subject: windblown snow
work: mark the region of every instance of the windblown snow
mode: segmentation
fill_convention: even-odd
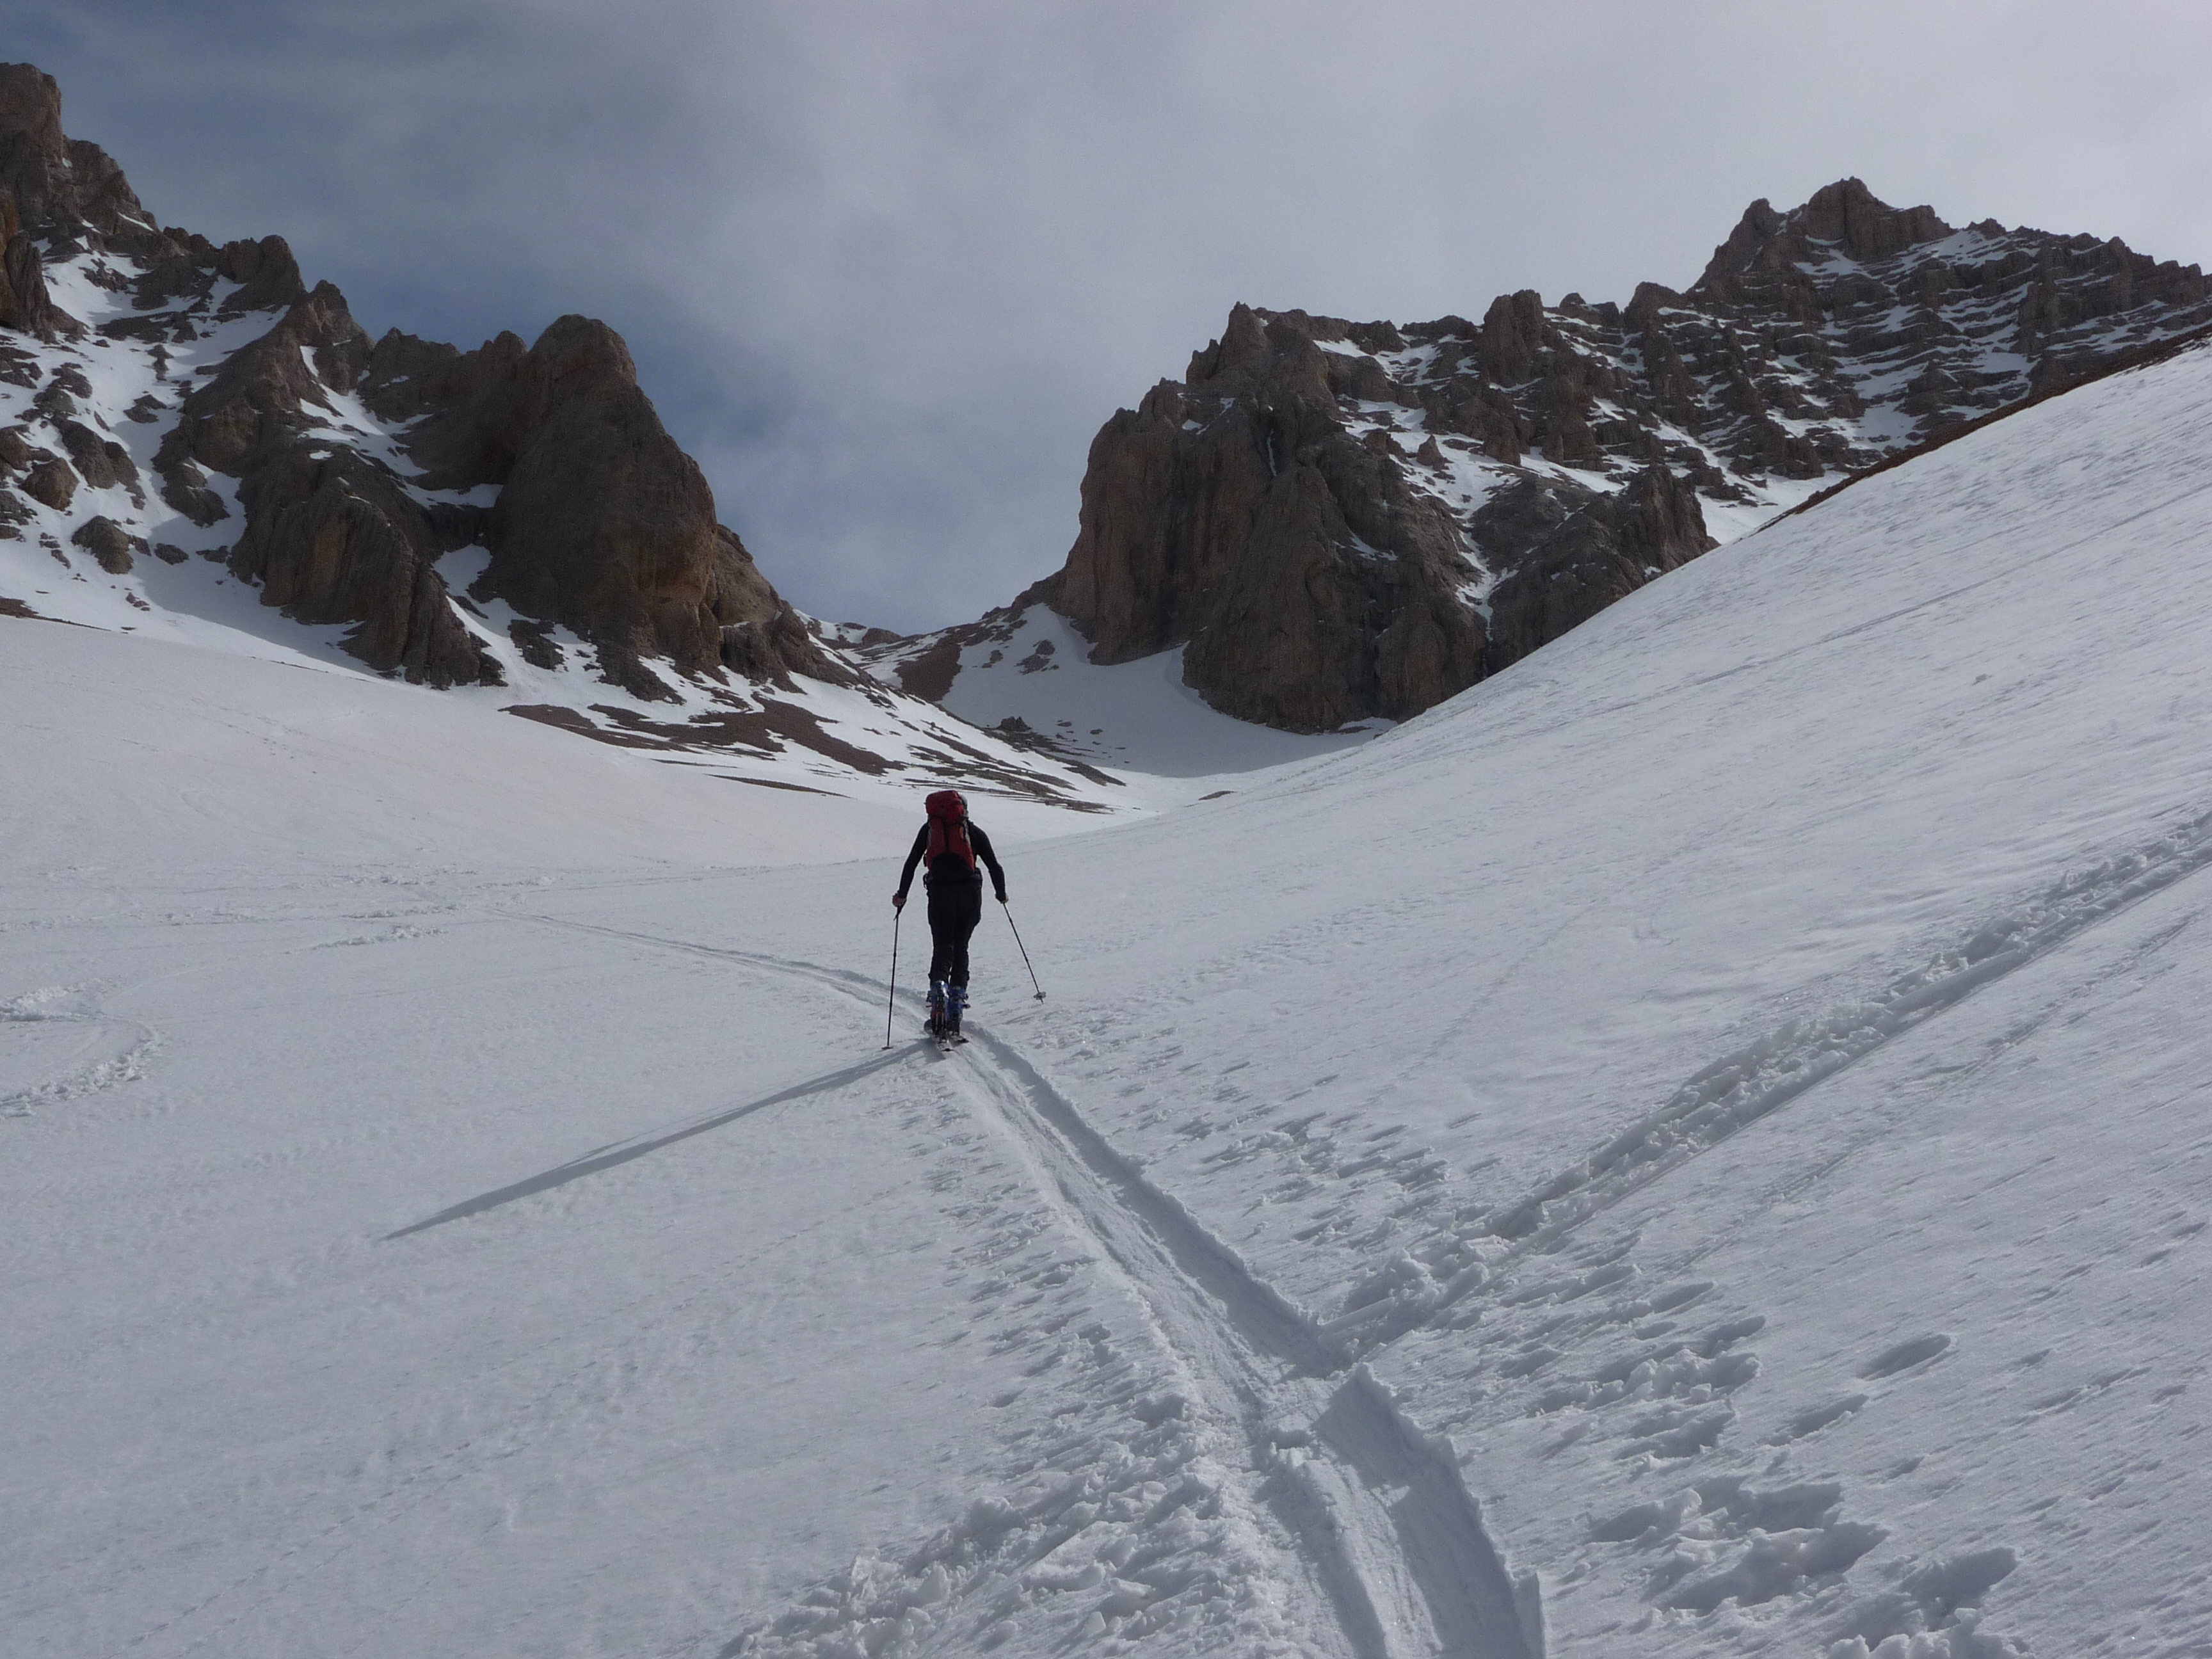
[[[950,1056],[916,1042],[921,929],[906,926],[885,1041],[893,884],[914,791],[858,799],[746,788],[361,675],[35,620],[0,620],[9,737],[1,748],[0,1077],[9,1413],[0,1624],[21,1655],[358,1654],[1606,1656],[1803,1653],[1840,1659],[2212,1653],[2206,1264],[2212,1244],[2212,353],[2202,349],[2026,410],[1672,573],[1464,696],[1351,750],[1174,786],[1185,805],[1138,822],[994,816],[1042,1001],[1000,917],[979,936],[973,1042]]]

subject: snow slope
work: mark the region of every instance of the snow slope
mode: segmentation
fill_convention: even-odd
[[[2212,352],[2197,350],[2003,421],[1672,574],[1467,695],[1350,751],[1217,786],[1156,820],[1007,847],[1014,907],[1048,997],[1037,1002],[999,918],[978,938],[977,1041],[950,1058],[911,1046],[915,937],[902,939],[896,1046],[883,1042],[887,889],[908,819],[666,772],[668,805],[535,773],[601,752],[505,720],[386,741],[368,715],[339,787],[302,774],[331,724],[250,727],[207,808],[189,799],[213,735],[262,705],[258,684],[166,707],[148,667],[146,729],[48,690],[163,647],[0,620],[0,679],[54,734],[0,750],[11,822],[0,931],[0,1133],[9,1139],[0,1355],[14,1395],[0,1502],[15,1522],[0,1617],[25,1654],[341,1653],[1651,1655],[1773,1652],[1909,1659],[2212,1650],[2207,1317],[2212,728]],[[465,858],[410,812],[506,823]],[[878,861],[756,868],[795,838],[827,860],[872,842]],[[752,847],[718,857],[714,799]]]
[[[1056,750],[1141,777],[1146,796],[1157,798],[1172,787],[1162,781],[1258,771],[1338,751],[1372,735],[1368,726],[1316,736],[1279,731],[1220,714],[1183,683],[1182,647],[1122,665],[1097,665],[1089,660],[1091,644],[1063,617],[1041,604],[1021,608],[1002,620],[951,632],[976,635],[957,644],[958,665],[941,706],[972,726],[991,730],[1012,720],[1051,740]],[[914,654],[915,641],[906,641],[863,660],[885,684],[895,684],[899,662]]]

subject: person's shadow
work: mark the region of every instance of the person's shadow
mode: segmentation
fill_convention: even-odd
[[[604,1146],[563,1164],[505,1187],[464,1200],[421,1221],[385,1235],[379,1242],[389,1242],[455,1220],[478,1214],[628,1162],[678,1142],[708,1132],[774,1105],[841,1088],[908,1056],[908,1051],[896,1050],[803,1083],[669,1132]]]

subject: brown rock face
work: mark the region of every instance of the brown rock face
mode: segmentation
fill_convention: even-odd
[[[488,529],[492,557],[486,584],[529,617],[568,623],[616,657],[667,656],[679,670],[697,673],[720,665],[720,623],[714,611],[720,544],[711,491],[698,469],[666,434],[635,380],[634,367],[622,340],[604,325],[570,316],[554,324],[520,362],[490,422],[494,441],[514,455]]]
[[[0,539],[21,539],[21,527],[32,520],[33,514],[30,507],[13,489],[0,483]]]
[[[1091,447],[1078,537],[1064,568],[1036,592],[1093,641],[1093,660],[1113,663],[1182,645],[1186,681],[1222,711],[1293,729],[1322,729],[1364,716],[1406,717],[1525,655],[1642,584],[1711,547],[1707,509],[1732,508],[1736,533],[1831,480],[2155,342],[2212,322],[2212,292],[2198,268],[2158,262],[2114,242],[1981,223],[1957,232],[1925,207],[1893,209],[1845,179],[1787,213],[1755,202],[1686,293],[1644,283],[1626,307],[1521,292],[1493,300],[1477,325],[1455,315],[1402,327],[1239,307],[1186,374],[1108,421]],[[949,675],[957,655],[922,652],[908,667]]]
[[[427,514],[387,473],[341,443],[313,435],[318,418],[331,415],[331,393],[350,389],[363,372],[371,348],[337,290],[326,283],[294,302],[270,332],[233,354],[212,379],[191,392],[155,457],[165,499],[198,523],[216,523],[228,514],[202,468],[237,477],[246,522],[229,556],[234,572],[261,587],[264,602],[306,623],[354,624],[344,647],[372,668],[435,686],[501,681],[497,667],[454,614],[434,562],[443,550]],[[247,251],[232,262],[249,283],[274,271],[272,294],[297,284],[296,269],[279,238],[226,249]]]
[[[1483,621],[1455,596],[1474,574],[1450,517],[1409,486],[1402,458],[1354,439],[1339,419],[1339,399],[1389,388],[1374,359],[1323,350],[1303,313],[1267,318],[1239,306],[1218,343],[1194,357],[1188,384],[1162,383],[1136,411],[1118,414],[1095,440],[1084,488],[1081,532],[1048,600],[1095,641],[1094,660],[1119,662],[1186,643],[1185,678],[1225,713],[1296,730],[1324,730],[1372,715],[1404,719],[1473,680],[1486,645]]]
[[[21,480],[23,492],[40,502],[56,510],[67,510],[79,485],[77,477],[67,462],[50,455],[32,463]]]
[[[148,550],[144,538],[131,535],[112,520],[98,514],[79,526],[70,538],[71,543],[89,551],[104,571],[112,574],[127,574],[133,568],[133,555]]]
[[[13,216],[0,207],[0,325],[50,340],[55,334],[55,314],[44,279],[40,252],[30,235],[8,223]]]
[[[330,411],[329,393],[352,386],[368,356],[369,343],[335,287],[325,283],[291,307],[270,331],[230,355],[216,374],[186,397],[178,422],[164,437],[155,464],[166,482],[179,465],[190,463],[235,476],[298,439],[313,410]]]
[[[111,240],[136,246],[151,234],[149,222],[118,165],[94,144],[66,137],[62,129],[60,90],[55,80],[28,64],[0,64],[0,218],[12,240],[18,232],[41,238],[57,234],[74,239],[89,229]]]
[[[1483,670],[1494,672],[1559,637],[1650,580],[1717,545],[1706,532],[1694,489],[1662,465],[1653,465],[1618,493],[1584,492],[1562,519],[1553,515],[1574,499],[1571,488],[1525,480],[1495,495],[1474,517],[1477,536],[1515,550],[1509,572],[1491,592],[1492,638]]]
[[[78,420],[65,419],[57,422],[57,429],[70,458],[83,483],[96,489],[120,485],[127,489],[143,507],[144,499],[136,464],[121,444],[104,438]]]
[[[234,241],[217,251],[212,262],[214,271],[242,285],[226,299],[219,314],[228,318],[251,311],[289,307],[307,298],[309,294],[289,246],[282,237],[271,235],[257,241]]]
[[[660,657],[688,674],[731,670],[782,683],[793,672],[842,680],[848,672],[825,654],[757,569],[738,538],[718,523],[712,492],[701,471],[662,428],[620,337],[603,324],[574,315],[558,319],[530,349],[509,333],[467,355],[392,332],[376,344],[362,390],[372,408],[388,419],[427,416],[409,438],[429,488],[460,489],[489,483],[501,488],[482,533],[493,557],[475,592],[504,599],[534,621],[567,626],[595,646],[605,677],[643,696],[667,695],[642,659]]]
[[[228,562],[234,574],[262,586],[264,602],[306,623],[354,623],[344,648],[374,669],[441,688],[458,684],[501,684],[496,665],[455,616],[434,565],[441,550],[422,510],[387,475],[349,451],[316,455],[305,445],[289,445],[252,471],[240,488],[247,525]]]
[[[268,331],[169,397],[143,395],[125,418],[162,428],[154,465],[163,500],[200,526],[237,517],[212,475],[233,477],[244,521],[226,556],[231,569],[288,615],[307,623],[348,625],[345,647],[374,669],[436,686],[500,681],[497,659],[480,645],[435,568],[441,555],[479,543],[491,554],[476,598],[506,600],[524,615],[511,635],[532,663],[561,659],[549,629],[565,625],[593,644],[605,678],[648,697],[674,695],[649,664],[720,680],[726,670],[787,684],[792,672],[851,679],[761,575],[738,537],[719,525],[705,477],[661,426],[620,337],[602,324],[567,316],[530,347],[509,333],[469,354],[393,332],[373,345],[331,284],[308,287],[283,238],[215,243],[182,228],[156,229],[112,160],[63,133],[59,88],[32,65],[0,65],[0,326],[46,335],[86,331],[51,304],[43,259],[82,259],[84,276],[131,304],[100,323],[102,341],[136,342],[166,377],[169,345],[203,337],[215,324],[274,313]],[[35,427],[0,432],[0,467],[33,501],[65,509],[78,487],[125,489],[144,505],[137,465],[91,410],[92,383],[70,366],[40,386],[39,359],[0,342],[0,378],[37,390],[31,409],[67,459],[33,442]],[[337,397],[356,391],[383,418],[404,422],[421,476],[406,478],[368,453],[340,417]],[[118,574],[146,544],[104,516],[79,527],[76,543]],[[483,486],[499,492],[491,507],[434,498]],[[7,528],[30,514],[10,493]],[[167,562],[186,556],[167,544],[151,550]]]
[[[1597,489],[1530,481],[1520,507],[1466,519],[1437,483],[1446,458],[1431,434],[1410,453],[1393,436],[1396,416],[1354,427],[1345,417],[1347,404],[1423,408],[1354,335],[1388,352],[1410,349],[1396,329],[1237,307],[1220,341],[1194,357],[1188,384],[1162,383],[1136,411],[1116,415],[1093,444],[1077,543],[1045,598],[1094,641],[1093,660],[1116,662],[1184,645],[1184,679],[1222,712],[1291,730],[1322,731],[1367,718],[1407,719],[1578,622],[1652,574],[1711,547],[1693,492],[1662,467],[1648,468],[1621,508]],[[1498,300],[1465,353],[1485,370],[1524,381],[1538,368],[1544,313],[1533,293]],[[1469,404],[1474,423],[1518,459],[1520,435],[1477,396]],[[1548,430],[1580,453],[1593,441],[1587,422],[1553,416]],[[1505,571],[1490,620],[1470,596],[1481,584],[1487,570]]]

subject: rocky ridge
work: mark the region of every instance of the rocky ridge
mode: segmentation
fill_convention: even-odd
[[[1643,283],[1626,306],[1522,292],[1493,300],[1478,324],[1455,315],[1405,326],[1236,307],[1220,337],[1101,429],[1089,453],[1078,537],[1063,568],[978,623],[868,648],[874,671],[932,697],[994,656],[1021,653],[1039,606],[1074,624],[1102,665],[1181,648],[1184,681],[1218,710],[1295,732],[1409,717],[1536,649],[1645,582],[1881,459],[2212,320],[2212,293],[2198,267],[2153,260],[2118,242],[1982,222],[1955,230],[1926,207],[1893,209],[1851,178],[1785,213],[1755,201],[1686,291]]]
[[[529,344],[508,332],[470,352],[392,331],[372,339],[332,283],[308,285],[282,237],[223,243],[156,223],[104,151],[63,133],[59,87],[32,65],[0,68],[0,609],[142,630],[190,627],[220,612],[246,633],[334,649],[370,671],[438,689],[485,688],[513,694],[512,711],[621,744],[679,754],[775,756],[799,749],[825,776],[920,777],[1067,805],[1097,806],[1104,778],[983,735],[857,672],[778,594],[719,515],[708,481],[659,420],[621,337],[601,321],[563,316]],[[272,629],[236,612],[240,592],[298,627]]]

